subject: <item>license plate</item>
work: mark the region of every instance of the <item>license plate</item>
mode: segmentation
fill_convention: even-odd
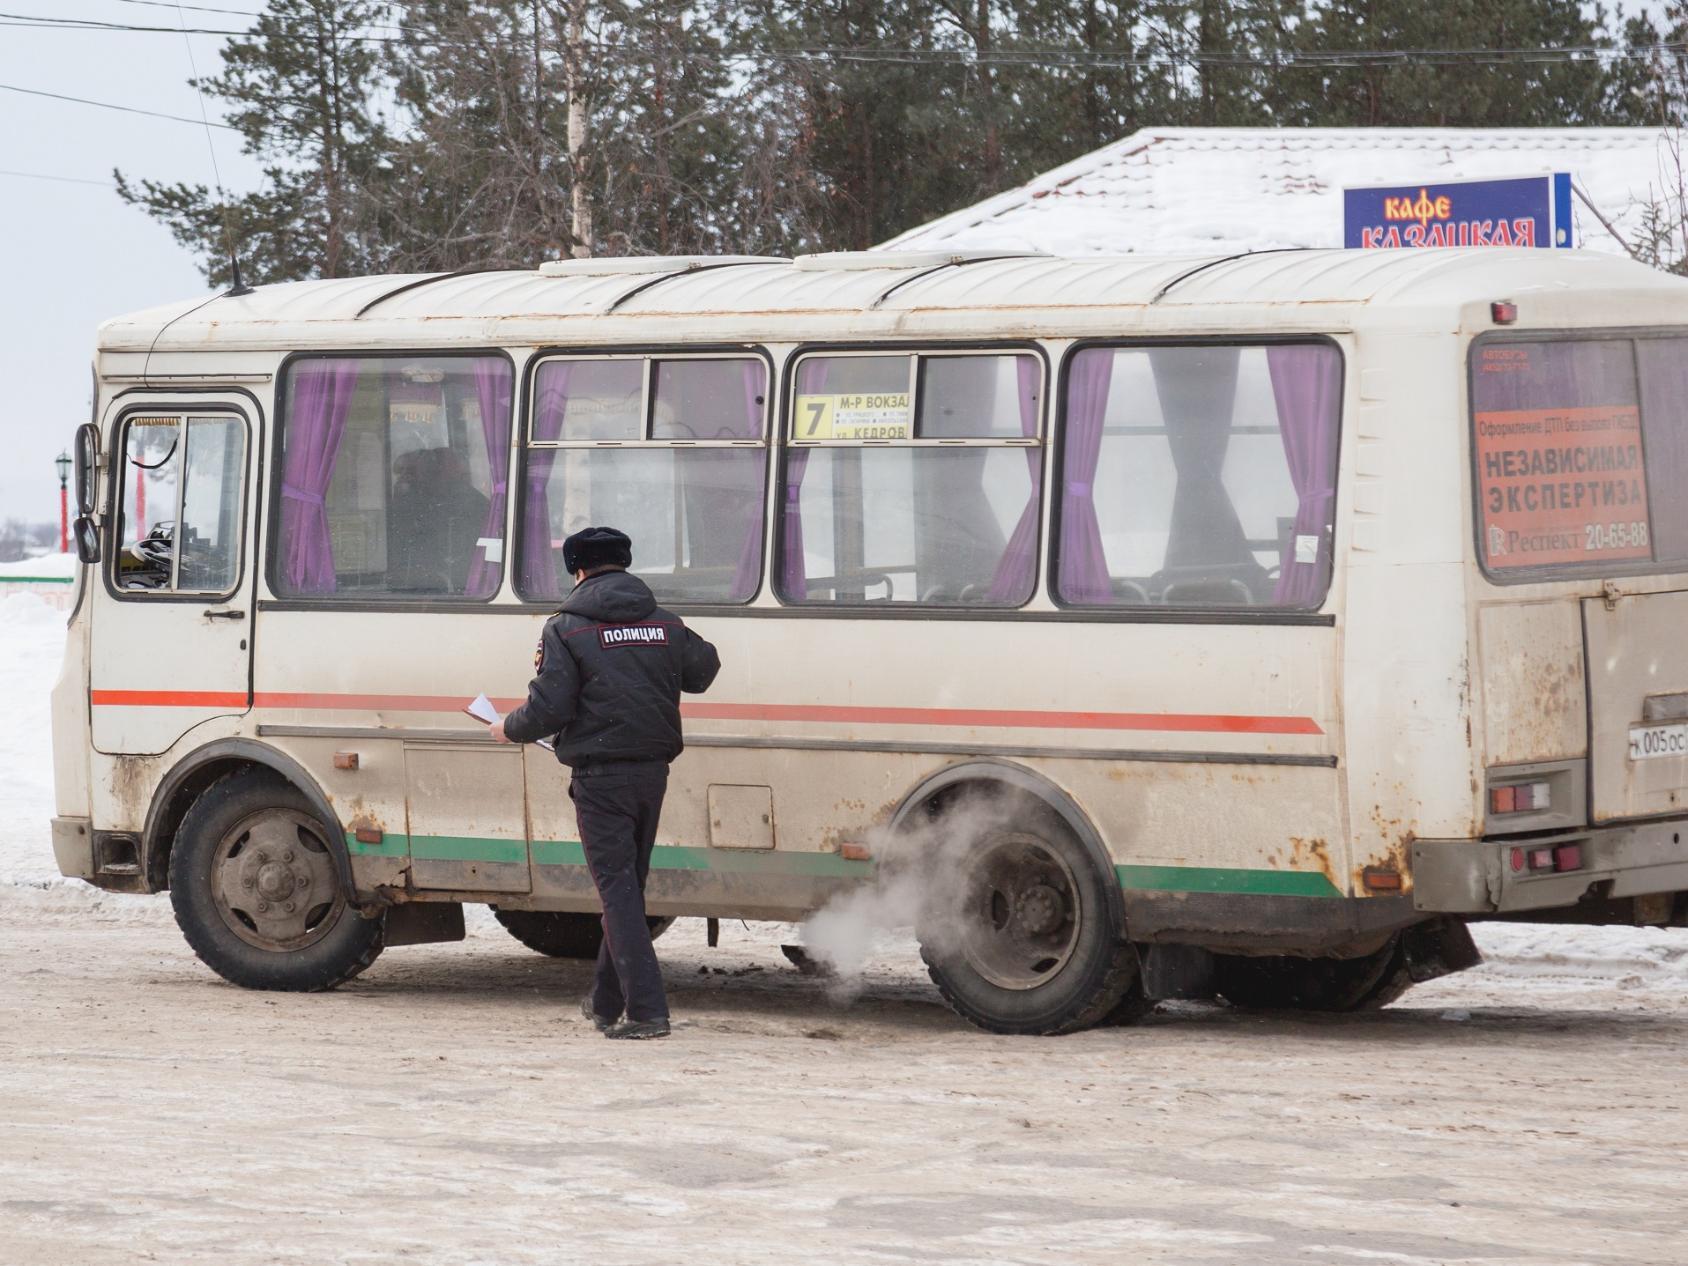
[[[1669,724],[1633,727],[1629,730],[1629,760],[1639,760],[1688,756],[1688,723]]]

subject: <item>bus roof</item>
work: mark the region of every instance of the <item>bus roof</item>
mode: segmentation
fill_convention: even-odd
[[[918,336],[923,327],[945,326],[984,336],[1002,325],[1045,332],[1128,316],[1130,328],[1171,324],[1348,328],[1381,306],[1455,311],[1467,304],[1571,291],[1656,297],[1688,319],[1688,281],[1606,254],[1583,251],[1478,248],[1386,251],[1296,250],[1180,258],[876,252],[802,256],[794,260],[753,257],[646,257],[559,261],[534,270],[380,276],[265,285],[242,297],[211,296],[138,312],[103,324],[99,340],[102,351],[174,351],[298,347],[626,341],[642,333],[672,339],[676,321],[723,339],[802,339],[844,322],[850,337]]]

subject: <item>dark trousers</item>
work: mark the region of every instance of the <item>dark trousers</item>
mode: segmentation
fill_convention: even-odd
[[[646,919],[643,897],[667,781],[667,765],[659,762],[613,765],[575,774],[569,785],[587,864],[603,906],[603,940],[598,954],[592,994],[592,1007],[600,1017],[613,1018],[625,1012],[630,1020],[649,1020],[668,1016],[668,1008],[662,978]]]

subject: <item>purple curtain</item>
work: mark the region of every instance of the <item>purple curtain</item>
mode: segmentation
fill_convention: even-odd
[[[1072,603],[1105,603],[1112,600],[1112,590],[1095,507],[1093,483],[1097,471],[1115,353],[1111,348],[1082,350],[1073,359],[1068,378],[1063,424],[1065,428],[1061,524],[1058,546],[1058,593]]]
[[[1322,599],[1329,572],[1332,547],[1332,523],[1341,378],[1340,356],[1334,348],[1323,345],[1269,346],[1266,355],[1283,447],[1298,502],[1291,538],[1284,543],[1273,598],[1275,605],[1311,607]],[[1311,537],[1316,543],[1312,560],[1297,559],[1296,541]]]
[[[781,567],[780,588],[784,596],[791,599],[802,600],[808,597],[804,541],[800,501],[802,485],[811,450],[794,448],[787,450],[785,498],[781,513]],[[824,389],[830,370],[830,360],[816,357],[804,361],[799,370],[797,391],[799,395],[820,393]]]
[[[291,397],[285,431],[280,524],[281,552],[280,578],[287,596],[334,593],[337,586],[325,500],[334,472],[349,407],[357,386],[360,364],[357,360],[305,360],[293,371]]]
[[[526,485],[520,537],[518,543],[518,591],[528,599],[556,600],[561,596],[553,547],[547,484],[559,450],[529,448],[526,453]],[[530,441],[555,441],[561,436],[568,403],[568,386],[574,362],[556,361],[543,364],[538,371]]]
[[[507,499],[512,395],[510,365],[500,358],[481,358],[474,361],[474,377],[492,487],[488,516],[481,534],[481,538],[502,541]],[[502,568],[500,563],[488,559],[478,547],[467,577],[466,596],[481,598],[490,596],[496,588]]]
[[[1648,492],[1654,558],[1663,561],[1688,560],[1688,339],[1644,339],[1637,342]]]
[[[1030,487],[1027,503],[1006,546],[987,595],[989,603],[1020,603],[1029,596],[1034,583],[1040,500],[1042,449],[1033,448],[1026,450]],[[1036,392],[1039,366],[1035,358],[1028,356],[1016,357],[1018,397],[1022,435],[1029,439],[1037,437],[1038,424]]]
[[[755,591],[760,576],[763,515],[765,504],[765,490],[760,495],[744,497],[742,511],[742,542],[731,597],[735,601],[749,598]],[[759,359],[742,362],[742,384],[746,414],[745,438],[759,438],[763,431],[766,367]],[[758,450],[758,480],[765,476],[766,462]]]

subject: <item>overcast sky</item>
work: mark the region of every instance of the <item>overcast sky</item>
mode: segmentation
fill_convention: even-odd
[[[121,202],[109,182],[114,166],[133,176],[212,182],[204,128],[0,90],[0,363],[12,402],[0,419],[0,519],[57,520],[58,486],[53,458],[68,445],[75,427],[89,416],[91,358],[97,324],[114,315],[204,293],[207,289],[192,257],[146,214]],[[0,26],[0,85],[73,95],[198,119],[199,103],[191,87],[187,45],[182,35],[40,29]],[[164,27],[176,23],[175,5],[138,5],[122,0],[16,0],[7,11]],[[256,166],[239,154],[237,133],[214,131],[225,184],[244,190],[256,180]],[[219,37],[193,36],[193,52],[203,74],[219,69]],[[189,25],[246,26],[239,17],[188,11]],[[257,12],[258,0],[197,0],[201,4]]]

